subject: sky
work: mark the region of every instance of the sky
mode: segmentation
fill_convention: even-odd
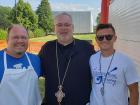
[[[95,22],[98,13],[100,12],[101,0],[48,0],[51,6],[51,9],[54,11],[92,11],[93,15],[93,19]],[[19,1],[17,0],[0,0],[0,5],[4,6],[8,6],[13,7],[15,3],[15,1]],[[24,0],[25,2],[29,2],[31,5],[33,10],[36,10],[38,6],[39,5],[41,0]]]

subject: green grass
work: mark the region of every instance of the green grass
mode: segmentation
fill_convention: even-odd
[[[45,79],[43,78],[39,78],[39,87],[41,96],[43,99],[45,92],[45,86],[44,88],[45,83]]]
[[[47,35],[49,36],[35,38],[31,38],[30,40],[36,42],[45,42],[56,39],[56,35]],[[93,40],[95,36],[95,34],[86,34],[84,35],[74,35],[75,38],[83,40]]]
[[[95,36],[95,34],[86,34],[84,35],[74,35],[75,38],[83,40],[93,40]]]
[[[45,42],[56,39],[56,36],[54,35],[50,35],[43,37],[32,38],[29,40],[36,42]]]

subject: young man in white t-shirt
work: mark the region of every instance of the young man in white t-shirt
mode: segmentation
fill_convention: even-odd
[[[125,55],[115,50],[113,45],[117,38],[114,27],[113,28],[112,24],[100,24],[97,26],[96,33],[96,40],[100,48],[100,51],[95,54],[91,56],[90,61],[90,66],[93,80],[92,81],[92,90],[90,98],[90,105],[128,105],[128,89],[130,93],[130,98],[129,105],[138,105],[139,94],[138,89],[138,83],[140,80],[140,79],[136,70],[136,68],[131,59],[129,58]]]

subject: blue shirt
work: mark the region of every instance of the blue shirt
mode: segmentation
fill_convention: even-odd
[[[26,68],[29,66],[29,63],[25,54],[21,57],[20,58],[16,58],[11,56],[7,54],[6,53],[7,64],[7,68],[11,69],[15,69],[15,65],[20,64],[23,69],[23,67]],[[41,77],[41,75],[40,60],[38,56],[30,53],[27,53],[33,67],[39,78],[40,75]],[[0,82],[1,82],[4,72],[4,50],[0,51]]]

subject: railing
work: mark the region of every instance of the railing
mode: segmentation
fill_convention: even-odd
[[[29,42],[29,45],[27,51],[33,53],[38,53],[40,50],[42,46],[45,42]],[[5,47],[6,49],[7,43],[6,45],[6,41],[2,40],[0,40],[0,50],[4,49]]]
[[[40,50],[44,43],[45,45],[45,42],[35,42],[29,41],[29,45],[27,50],[28,52],[37,54]],[[7,45],[5,40],[0,40],[0,50],[4,49],[4,47],[5,49]],[[88,40],[88,42],[94,45],[95,50],[99,50],[99,48],[96,42],[92,42],[92,40]]]

